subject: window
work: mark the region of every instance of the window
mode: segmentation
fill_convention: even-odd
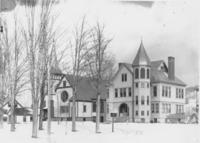
[[[169,113],[171,113],[171,104],[169,104]]]
[[[124,74],[124,78],[126,82],[127,80],[127,74]]]
[[[162,95],[164,98],[165,91],[164,86],[162,86]]]
[[[184,90],[182,88],[182,98],[184,98]]]
[[[147,105],[149,105],[149,96],[147,96]]]
[[[69,96],[67,91],[62,91],[61,96],[61,98],[62,102],[66,102],[67,101]]]
[[[141,68],[140,72],[141,76],[140,76],[143,80],[145,77],[145,69],[143,68]]]
[[[120,97],[123,97],[123,88],[120,88]]]
[[[129,97],[131,97],[131,88],[130,87],[128,88],[129,92]]]
[[[151,110],[153,114],[154,112],[154,104],[151,104]]]
[[[141,111],[141,116],[144,116],[144,111]]]
[[[156,103],[156,113],[159,113],[159,103]]]
[[[178,113],[179,109],[178,111],[179,108],[178,107],[180,106],[176,105],[176,113]]]
[[[149,79],[149,69],[147,69],[147,79]]]
[[[123,97],[126,97],[126,88],[123,88]]]
[[[153,93],[154,97],[157,97],[157,86],[154,86],[153,89]]]
[[[3,33],[3,26],[0,26],[0,33]]]
[[[138,96],[136,96],[136,105],[138,105]]]
[[[163,97],[167,97],[170,98],[171,96],[171,87],[169,86],[162,86],[162,95]]]
[[[135,70],[135,79],[138,79],[139,77],[139,71],[137,67]]]
[[[121,78],[122,76],[122,82],[126,82],[127,80],[127,74],[122,74]]]
[[[147,87],[148,89],[150,84],[148,83],[147,83]]]
[[[63,81],[63,87],[66,87],[66,81]]]
[[[86,105],[83,105],[83,111],[85,114],[86,110]]]
[[[181,105],[176,105],[176,111],[177,113],[181,113],[183,110],[183,106]]]
[[[104,113],[104,102],[101,101],[100,104],[100,113]]]
[[[168,95],[168,91],[167,93],[168,90],[168,87],[165,87],[165,97],[169,96]]]
[[[135,112],[136,116],[138,116],[138,111]]]
[[[141,96],[141,105],[144,105],[145,101],[144,96]]]
[[[169,87],[169,99],[171,96],[171,87]]]
[[[149,116],[149,111],[147,111],[147,116]]]
[[[176,88],[176,98],[178,98],[178,88]]]
[[[176,98],[178,98],[183,99],[184,97],[184,89],[176,88]]]
[[[138,88],[138,82],[136,82],[135,85],[136,88]]]
[[[165,105],[166,104],[162,103],[162,113],[165,113]]]
[[[67,106],[60,106],[60,111],[61,115],[63,113],[68,113],[69,111],[69,107]]]
[[[118,90],[119,89],[115,88],[115,96],[117,99],[118,95]]]
[[[93,102],[92,107],[93,112],[96,112],[96,102]]]

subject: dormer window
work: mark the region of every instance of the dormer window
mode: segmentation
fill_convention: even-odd
[[[122,74],[121,78],[122,76],[122,82],[126,82],[127,80],[127,74]]]

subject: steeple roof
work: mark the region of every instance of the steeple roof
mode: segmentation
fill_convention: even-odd
[[[151,63],[150,60],[147,54],[143,45],[143,44],[142,40],[138,51],[137,52],[136,56],[133,62],[133,65],[137,66],[140,65],[149,65],[150,67]]]
[[[52,60],[50,72],[53,74],[62,74],[62,72],[60,68],[59,67],[59,63],[57,59],[56,48],[54,43],[52,51]]]

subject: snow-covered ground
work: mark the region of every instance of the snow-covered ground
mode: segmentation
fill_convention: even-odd
[[[101,124],[100,128],[102,132],[99,134],[95,134],[95,123],[91,122],[77,122],[77,132],[71,132],[71,122],[66,122],[62,121],[59,125],[57,122],[52,122],[52,135],[48,137],[46,129],[42,131],[39,131],[39,137],[36,139],[31,138],[32,124],[30,123],[16,124],[16,132],[10,132],[10,125],[4,123],[3,129],[0,129],[0,143],[12,143],[16,142],[23,143],[76,143],[82,142],[91,143],[108,143],[106,142],[113,143],[200,143],[200,130],[199,125],[175,124],[147,124],[125,123],[115,123],[115,131],[116,132],[112,133],[111,128],[111,124]],[[43,126],[46,127],[46,122]]]

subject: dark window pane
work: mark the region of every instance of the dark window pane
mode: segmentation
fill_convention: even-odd
[[[129,98],[131,95],[131,88],[129,88]]]
[[[141,68],[140,75],[142,76],[140,76],[143,80],[145,77],[145,69],[143,68]]]
[[[147,69],[147,77],[149,80],[149,69]]]
[[[94,113],[95,111],[96,113],[96,102],[93,102],[92,106],[93,105],[92,109]]]
[[[154,86],[153,89],[153,93],[154,97],[157,97],[157,86]]]
[[[139,77],[139,71],[137,67],[135,70],[135,78],[138,79]]]
[[[138,105],[138,96],[136,96],[136,105]]]
[[[115,97],[118,97],[118,89],[116,87],[115,92]]]

